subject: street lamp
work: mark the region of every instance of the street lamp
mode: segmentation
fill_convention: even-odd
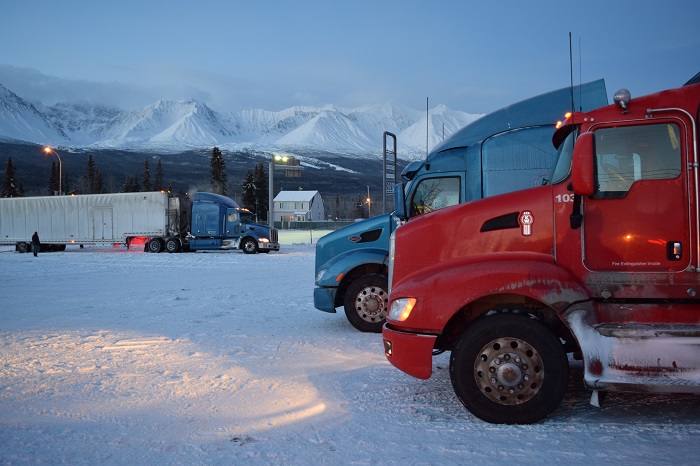
[[[367,185],[367,196],[368,214],[368,218],[371,218],[371,202],[369,185]]]
[[[287,164],[289,157],[285,155],[274,154],[274,156],[270,159],[269,164],[269,178],[268,185],[269,183],[268,198],[268,225],[272,228],[274,228],[274,209],[273,194],[274,196],[273,179],[274,179],[273,175],[275,168],[275,162]]]
[[[56,155],[58,159],[59,163],[59,195],[62,195],[62,163],[61,158],[57,151],[48,146],[44,146],[43,150],[47,155],[52,153]]]

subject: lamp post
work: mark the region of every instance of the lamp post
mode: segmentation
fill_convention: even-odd
[[[369,185],[367,185],[367,196],[368,214],[368,218],[371,218],[371,202]]]
[[[274,194],[273,183],[273,175],[275,168],[275,162],[279,162],[287,164],[289,160],[289,156],[276,154],[269,160],[269,178],[268,209],[268,225],[272,228],[274,228],[274,205],[273,198]]]
[[[58,159],[59,163],[59,195],[62,195],[62,163],[61,158],[57,151],[53,149],[49,146],[45,146],[43,150],[47,155],[52,153],[56,155]]]

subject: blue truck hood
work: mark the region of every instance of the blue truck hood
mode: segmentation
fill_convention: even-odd
[[[385,214],[352,224],[328,234],[319,239],[316,246],[316,270],[332,258],[337,256],[350,250],[356,250],[364,244],[368,247],[382,247],[388,251],[388,238],[385,245],[381,238],[387,238],[393,228],[392,226],[393,218],[393,214]]]

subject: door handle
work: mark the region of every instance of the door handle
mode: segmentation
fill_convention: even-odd
[[[682,258],[682,245],[680,241],[668,241],[666,249],[667,253],[667,259],[670,261],[680,261]]]

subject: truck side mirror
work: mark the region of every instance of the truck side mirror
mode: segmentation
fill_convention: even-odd
[[[402,220],[406,219],[405,204],[404,189],[402,183],[396,183],[394,186],[394,203],[395,215]]]
[[[584,132],[576,139],[573,154],[571,183],[574,193],[581,196],[588,197],[594,194],[595,190],[594,136],[592,132]]]

